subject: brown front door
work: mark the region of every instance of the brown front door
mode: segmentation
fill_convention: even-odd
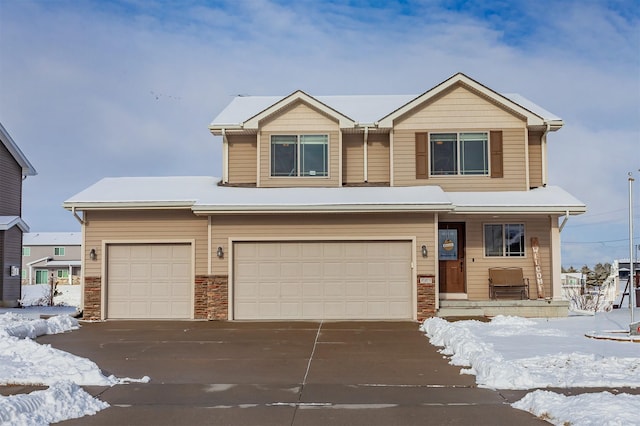
[[[465,223],[439,223],[438,232],[439,279],[439,291],[442,293],[466,293],[465,278]]]

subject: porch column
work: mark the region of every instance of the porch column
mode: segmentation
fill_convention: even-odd
[[[561,241],[558,223],[558,217],[550,216],[550,237],[551,245],[550,249],[551,259],[551,288],[552,292],[551,296],[553,300],[562,300],[561,268]]]

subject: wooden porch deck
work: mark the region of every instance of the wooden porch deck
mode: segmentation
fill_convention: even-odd
[[[559,300],[541,299],[543,300],[486,300],[480,301],[458,300],[439,300],[439,309],[435,316],[442,317],[493,317],[499,315],[507,315],[534,318],[564,317],[568,316],[569,301]]]

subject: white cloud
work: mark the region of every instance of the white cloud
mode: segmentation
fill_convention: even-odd
[[[138,175],[220,175],[220,142],[208,133],[207,124],[237,94],[287,94],[301,88],[311,94],[422,93],[459,70],[500,92],[518,92],[565,119],[567,125],[550,136],[549,183],[563,186],[588,204],[590,212],[613,210],[626,201],[625,174],[640,168],[640,119],[640,57],[638,13],[630,8],[613,10],[605,2],[521,2],[499,11],[500,3],[475,6],[472,2],[463,10],[452,10],[434,2],[389,3],[376,7],[356,4],[264,1],[222,1],[213,6],[198,1],[177,7],[160,2],[3,2],[0,17],[0,119],[41,174],[25,181],[24,213],[34,230],[63,230],[78,227],[70,214],[59,207],[63,200],[105,176]],[[602,230],[586,226],[580,239],[602,241]],[[582,223],[574,217],[564,231],[571,235],[571,225]]]

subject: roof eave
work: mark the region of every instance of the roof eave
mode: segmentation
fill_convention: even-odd
[[[63,208],[70,211],[73,209],[83,211],[90,210],[109,210],[132,209],[142,210],[149,209],[190,209],[195,203],[195,201],[151,201],[147,202],[63,202]]]
[[[508,206],[488,205],[484,206],[476,205],[459,205],[455,207],[455,213],[474,214],[510,214],[514,213],[521,214],[553,214],[564,215],[568,213],[570,215],[578,215],[586,213],[586,206],[547,206],[543,205],[537,206],[532,205],[528,206]]]
[[[369,204],[349,205],[337,205],[333,204],[321,205],[195,205],[192,209],[194,213],[199,215],[214,214],[237,214],[241,213],[245,214],[288,213],[366,213],[389,212],[448,212],[453,210],[453,206],[447,202],[440,204],[393,204],[373,205]]]

